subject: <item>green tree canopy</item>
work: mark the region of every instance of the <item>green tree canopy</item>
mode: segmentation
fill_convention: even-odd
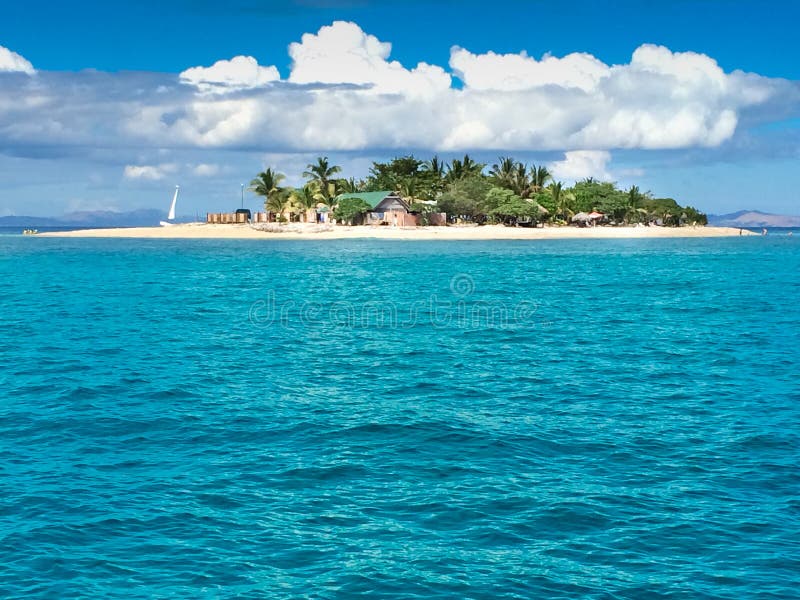
[[[352,224],[355,218],[371,210],[372,207],[364,200],[359,198],[343,198],[338,203],[333,212],[333,217],[339,222],[344,222],[348,224]]]
[[[592,178],[587,178],[575,184],[571,191],[575,197],[575,205],[577,211],[590,212],[594,210],[598,210],[604,212],[601,207],[605,206],[611,210],[620,203],[625,203],[624,193],[617,189],[613,183],[609,182],[600,182]]]
[[[447,214],[461,217],[471,220],[484,213],[487,195],[492,187],[484,177],[473,175],[473,176],[457,180],[449,185],[438,201],[439,209]]]
[[[488,190],[485,196],[482,210],[487,214],[491,214],[499,207],[505,204],[508,204],[516,200],[521,200],[520,196],[516,194],[512,190],[500,187],[494,186]]]
[[[442,165],[436,157],[427,164],[411,155],[394,158],[386,163],[374,162],[370,170],[370,174],[365,187],[369,191],[391,190],[399,193],[405,198],[421,200],[433,200],[440,194],[444,187],[441,174]]]
[[[541,191],[532,195],[532,199],[536,201],[540,205],[547,210],[548,215],[555,215],[558,209],[555,198],[552,193],[545,191]]]
[[[490,211],[490,215],[499,220],[505,220],[509,218],[528,218],[535,221],[539,219],[540,215],[540,207],[536,201],[529,199],[524,199],[513,194],[508,200]]]

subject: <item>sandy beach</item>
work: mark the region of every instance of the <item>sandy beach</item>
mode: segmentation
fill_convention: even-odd
[[[357,226],[337,226],[325,228],[312,225],[296,224],[272,227],[270,231],[263,231],[249,225],[195,224],[182,224],[168,227],[147,227],[96,229],[39,233],[39,237],[190,239],[226,239],[309,240],[370,238],[397,240],[529,240],[552,239],[653,238],[725,237],[740,236],[740,229],[721,227],[598,227],[588,228],[566,227],[518,228],[494,225],[404,228]],[[744,229],[741,235],[758,235]]]

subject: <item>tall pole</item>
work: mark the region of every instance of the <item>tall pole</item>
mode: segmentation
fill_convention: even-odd
[[[241,186],[241,207],[243,210],[243,196],[244,184],[240,184]]]

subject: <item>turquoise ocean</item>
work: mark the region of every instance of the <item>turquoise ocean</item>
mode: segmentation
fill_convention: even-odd
[[[54,239],[0,235],[0,598],[47,598],[797,598],[800,561],[800,236],[669,240],[566,240],[527,242],[249,241]]]

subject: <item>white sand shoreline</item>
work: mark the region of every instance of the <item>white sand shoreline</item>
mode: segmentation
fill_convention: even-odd
[[[750,231],[724,227],[598,227],[588,228],[566,227],[518,228],[495,225],[403,228],[358,226],[337,226],[321,231],[315,226],[292,225],[279,232],[258,230],[249,225],[193,224],[181,224],[168,227],[143,227],[100,229],[90,229],[40,233],[36,237],[187,239],[241,239],[288,240],[365,239],[407,240],[527,240],[574,239],[677,238],[722,237],[758,235]]]

